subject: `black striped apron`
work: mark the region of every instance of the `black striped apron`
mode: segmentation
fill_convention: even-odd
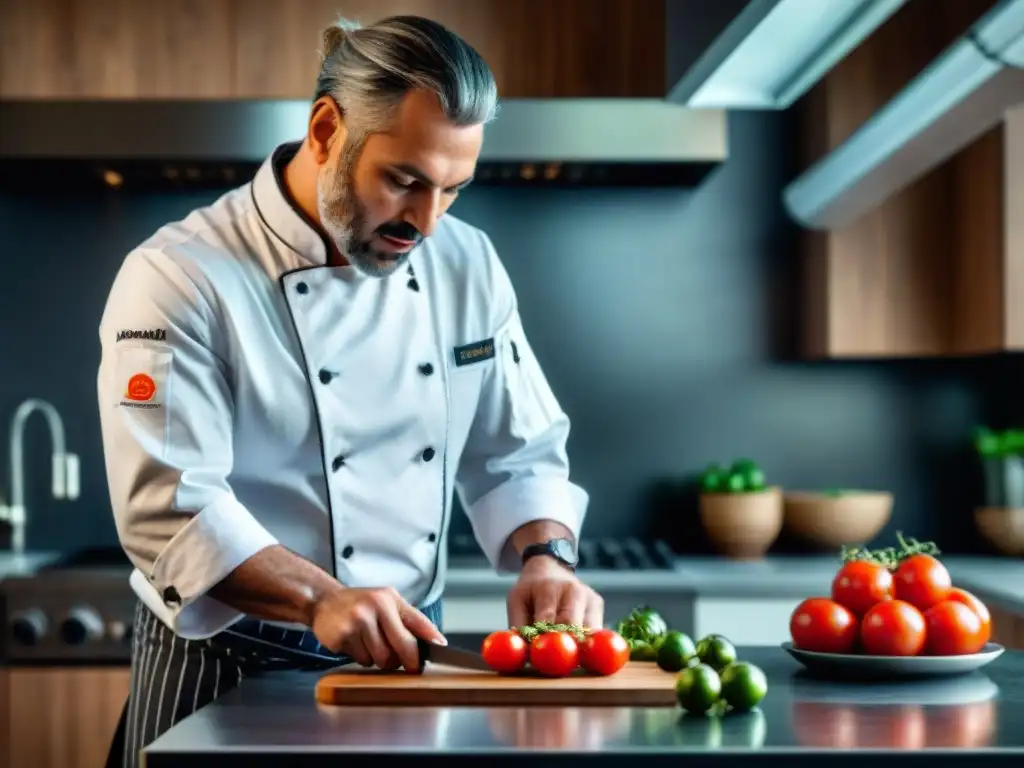
[[[286,629],[255,619],[243,619],[210,639],[190,640],[179,638],[140,601],[137,605],[134,623],[130,691],[107,761],[107,768],[137,768],[140,751],[178,722],[241,684],[244,678],[273,670],[328,669],[352,661],[348,657],[336,655],[320,645],[311,631]],[[439,600],[421,610],[442,632],[442,604]]]

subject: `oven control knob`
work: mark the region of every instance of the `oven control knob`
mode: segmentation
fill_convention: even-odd
[[[31,609],[14,614],[10,622],[10,632],[13,639],[21,645],[30,646],[34,645],[44,638],[48,630],[49,623],[44,612],[38,609]]]
[[[104,631],[104,623],[100,615],[94,610],[88,607],[81,606],[72,609],[61,625],[61,636],[64,642],[70,645],[80,645],[89,641],[102,638]]]
[[[107,628],[107,635],[116,642],[129,642],[131,638],[131,626],[125,622],[116,620],[108,623]]]

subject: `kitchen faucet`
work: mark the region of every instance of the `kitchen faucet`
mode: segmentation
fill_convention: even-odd
[[[64,425],[58,412],[52,404],[38,398],[30,398],[20,404],[12,419],[9,436],[10,466],[10,497],[7,504],[0,507],[0,522],[7,522],[11,527],[11,550],[18,555],[24,551],[27,516],[24,495],[24,433],[27,420],[37,411],[42,412],[48,422],[52,449],[52,496],[56,499],[77,499],[80,492],[79,460],[77,455],[66,452]]]

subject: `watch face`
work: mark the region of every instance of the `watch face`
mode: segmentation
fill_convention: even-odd
[[[557,556],[568,562],[573,563],[576,561],[576,555],[573,547],[571,543],[564,539],[559,539],[552,543]]]

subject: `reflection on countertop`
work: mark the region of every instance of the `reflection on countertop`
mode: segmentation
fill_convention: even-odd
[[[606,743],[618,741],[627,736],[630,730],[631,710],[623,708],[566,707],[562,708],[512,708],[504,707],[488,709],[487,719],[491,734],[497,744],[528,750],[532,749],[586,751],[600,750]]]
[[[836,704],[794,701],[790,715],[790,725],[798,742],[803,746],[838,749],[876,749],[915,750],[929,748],[948,748],[975,749],[990,746],[997,727],[997,707],[993,701],[931,707],[909,704],[892,705]]]
[[[989,746],[997,732],[999,686],[981,670],[970,674],[945,679],[919,680],[910,684],[897,682],[843,683],[815,679],[799,672],[792,678],[792,699],[789,716],[790,727],[798,743],[810,747],[846,749],[861,748],[913,749],[936,748],[979,748]]]
[[[780,648],[740,648],[740,656],[760,666],[769,678],[769,693],[756,711],[713,717],[686,715],[677,708],[573,707],[352,707],[319,705],[314,701],[315,673],[289,673],[246,680],[240,688],[182,722],[146,750],[149,768],[180,764],[192,758],[209,757],[221,768],[242,764],[254,754],[267,752],[297,765],[334,765],[357,753],[434,759],[439,764],[452,756],[495,758],[513,753],[557,752],[577,762],[616,754],[644,759],[661,755],[701,753],[705,765],[737,754],[767,752],[786,756],[786,765],[819,765],[849,749],[874,749],[890,755],[931,748],[953,751],[929,753],[930,764],[960,764],[975,750],[993,750],[986,754],[1010,757],[1024,754],[1024,652],[1009,651],[983,670],[952,678],[888,684],[820,681],[811,677]],[[666,673],[666,685],[673,685],[674,676]]]

